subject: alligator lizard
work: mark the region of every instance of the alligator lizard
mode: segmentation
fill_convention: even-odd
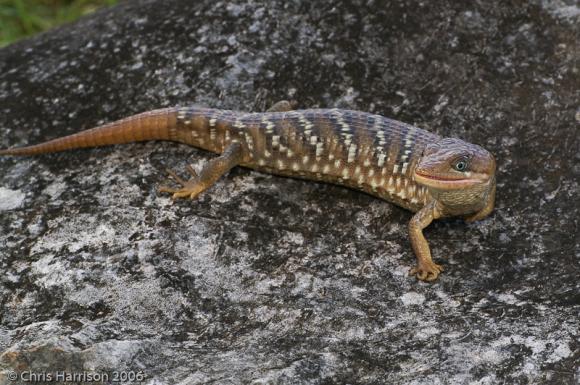
[[[420,280],[431,281],[436,279],[442,270],[441,266],[433,262],[428,244],[421,231],[435,219],[452,216],[460,216],[471,222],[485,217],[493,210],[495,195],[495,158],[482,147],[454,138],[444,138],[416,127],[381,116],[363,112],[337,109],[293,110],[288,102],[279,102],[266,113],[249,113],[194,107],[174,107],[146,112],[75,134],[27,147],[0,150],[0,155],[33,155],[73,149],[151,140],[170,140],[201,148],[221,155],[209,161],[198,174],[189,166],[190,179],[184,181],[174,171],[169,173],[181,187],[160,187],[159,191],[173,194],[174,198],[194,198],[213,184],[233,167],[238,165],[269,173],[337,184],[360,190],[393,203],[415,213],[408,226],[411,243],[417,258],[417,266],[409,271]]]

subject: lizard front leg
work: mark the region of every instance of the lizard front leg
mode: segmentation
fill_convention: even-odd
[[[413,250],[417,258],[417,266],[410,270],[410,275],[415,275],[419,280],[428,281],[434,281],[443,270],[443,267],[433,262],[429,246],[423,234],[422,230],[428,226],[433,220],[439,218],[440,215],[436,207],[436,202],[432,201],[415,214],[409,223],[409,234]]]
[[[173,188],[165,186],[161,186],[157,191],[162,192],[173,193],[173,199],[190,197],[192,199],[196,198],[199,194],[211,187],[218,179],[232,168],[240,164],[243,157],[243,152],[241,144],[236,142],[229,145],[220,156],[209,161],[202,169],[198,175],[191,166],[187,166],[187,171],[191,174],[191,178],[187,181],[183,180],[172,171],[169,170],[169,174],[174,178],[176,182],[182,186],[181,188]]]

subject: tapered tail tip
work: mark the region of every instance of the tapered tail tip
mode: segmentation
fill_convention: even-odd
[[[15,155],[13,149],[0,149],[0,156],[4,156]]]

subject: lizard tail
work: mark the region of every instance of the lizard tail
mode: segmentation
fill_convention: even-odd
[[[177,108],[166,108],[146,112],[67,136],[34,145],[23,147],[0,150],[0,155],[26,156],[56,152],[72,149],[101,146],[151,140],[177,140]]]

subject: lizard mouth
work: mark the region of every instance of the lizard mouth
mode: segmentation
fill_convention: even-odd
[[[419,171],[415,171],[414,176],[415,181],[425,186],[440,189],[453,190],[457,189],[461,189],[475,185],[481,183],[482,181],[478,179],[470,177],[456,177],[426,174]]]

